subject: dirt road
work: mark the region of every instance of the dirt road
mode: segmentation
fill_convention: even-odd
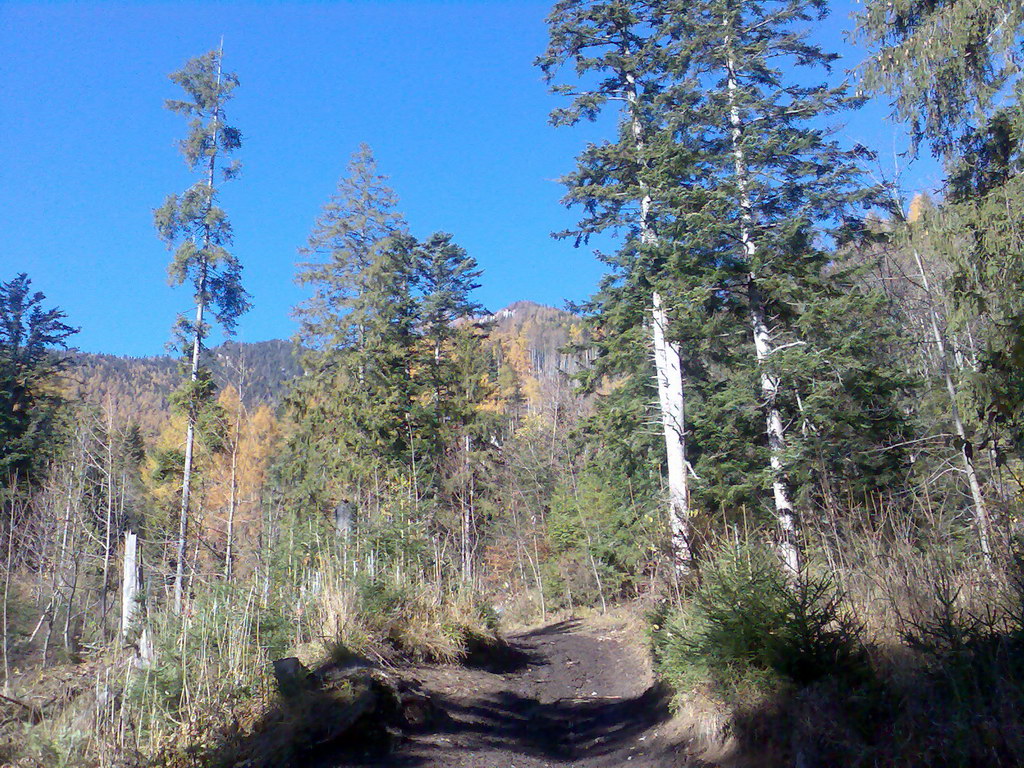
[[[654,684],[635,631],[624,624],[593,623],[570,620],[511,637],[513,652],[502,664],[489,670],[458,667],[415,667],[405,676],[414,678],[434,705],[434,715],[421,731],[407,735],[392,754],[365,765],[425,768],[516,768],[627,766],[642,768],[680,768],[691,765],[670,723],[666,697]],[[335,766],[356,764],[339,760]]]

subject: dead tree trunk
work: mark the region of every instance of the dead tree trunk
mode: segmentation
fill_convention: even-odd
[[[667,318],[660,295],[655,291],[652,296],[653,336],[654,353],[663,431],[666,448],[669,497],[669,513],[672,549],[679,560],[678,567],[685,570],[689,564],[690,552],[689,533],[689,505],[687,467],[685,451],[685,403],[679,350],[677,344],[666,339]]]
[[[129,530],[125,532],[122,577],[121,634],[122,640],[127,640],[136,625],[139,605],[139,596],[141,592],[140,566],[138,556],[138,537],[134,531]]]

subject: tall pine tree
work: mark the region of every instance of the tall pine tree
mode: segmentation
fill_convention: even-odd
[[[646,368],[637,344],[640,327],[650,329],[660,370],[659,331],[683,353],[690,419],[685,450],[697,469],[694,484],[699,496],[727,507],[749,500],[741,491],[770,487],[784,562],[794,572],[800,569],[800,526],[793,492],[809,473],[803,469],[812,454],[829,473],[837,470],[839,435],[828,430],[835,423],[867,425],[872,440],[900,429],[890,395],[899,382],[882,373],[871,332],[846,337],[825,328],[846,328],[871,311],[871,298],[853,289],[856,275],[840,266],[834,249],[841,240],[858,232],[861,214],[876,200],[875,191],[860,183],[861,152],[843,150],[824,126],[830,116],[855,104],[845,87],[829,87],[825,76],[834,57],[807,42],[805,25],[826,13],[825,3],[793,0],[752,4],[721,0],[666,2],[560,2],[553,16],[552,47],[541,63],[549,72],[571,60],[588,86],[554,121],[569,122],[593,115],[610,101],[623,104],[617,141],[589,147],[569,181],[569,202],[583,203],[587,214],[576,235],[620,227],[627,231],[624,247],[607,260],[613,269],[591,307],[598,312],[602,352],[593,376]],[[659,376],[661,413],[682,407],[682,390]],[[753,418],[760,410],[763,427],[755,430]],[[625,387],[612,396],[621,403]]]
[[[348,175],[325,206],[302,253],[310,260],[300,264],[296,281],[313,289],[312,296],[295,310],[301,327],[296,339],[302,346],[305,374],[288,399],[298,427],[290,443],[289,483],[305,501],[320,509],[375,476],[375,471],[411,460],[410,418],[413,414],[412,364],[416,313],[414,294],[416,246],[396,208],[397,198],[377,170],[371,149],[364,144],[352,157]]]
[[[209,372],[203,367],[203,349],[211,328],[205,317],[209,311],[227,334],[232,334],[239,316],[249,309],[249,297],[241,283],[242,264],[228,249],[232,243],[232,228],[225,212],[217,203],[218,181],[232,179],[240,169],[237,163],[224,161],[241,146],[241,132],[227,124],[224,108],[238,83],[237,75],[222,70],[223,47],[187,62],[184,67],[169,77],[186,92],[186,100],[166,100],[166,108],[189,119],[188,135],[178,146],[189,168],[201,178],[181,195],[171,195],[153,215],[159,236],[175,253],[168,272],[172,285],[188,284],[193,290],[195,311],[193,320],[181,314],[174,331],[188,357],[187,380],[179,390],[177,399],[187,418],[174,588],[174,611],[181,613],[190,508],[189,502],[196,426],[203,408],[212,402],[214,388]]]
[[[852,372],[863,370],[871,348],[867,338],[855,350],[817,331],[837,318],[858,312],[856,293],[847,298],[849,279],[838,271],[830,247],[858,229],[863,210],[877,199],[874,191],[861,182],[862,151],[843,149],[824,126],[830,116],[856,105],[846,86],[830,86],[826,75],[836,57],[808,41],[806,25],[827,15],[827,4],[818,0],[781,0],[753,4],[730,0],[710,0],[694,3],[670,3],[672,87],[666,90],[665,100],[677,152],[697,165],[695,175],[678,186],[672,204],[679,215],[673,237],[678,249],[701,262],[706,275],[718,270],[719,284],[707,286],[746,327],[749,354],[753,361],[769,462],[769,475],[783,559],[790,571],[800,571],[800,526],[792,489],[795,438],[786,427],[803,419],[827,425],[824,414],[812,412],[807,392],[813,391],[829,368],[841,372],[843,390],[865,383],[851,381]],[[876,365],[865,379],[877,383],[879,398],[886,391]],[[815,399],[814,406],[827,407],[829,403]]]

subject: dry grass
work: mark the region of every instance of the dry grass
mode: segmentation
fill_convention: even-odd
[[[466,592],[449,592],[430,582],[403,583],[393,576],[374,579],[349,579],[327,573],[311,607],[311,614],[320,633],[319,638],[329,657],[336,659],[346,655],[362,656],[378,662],[389,663],[402,660],[454,663],[465,657],[472,639],[495,638],[494,627],[489,625],[476,597]]]
[[[929,519],[912,526],[910,516],[890,510],[877,510],[869,525],[831,526],[812,540],[810,572],[830,575],[839,585],[845,608],[863,628],[861,643],[868,662],[868,676],[851,678],[839,669],[811,682],[770,679],[738,698],[723,698],[712,682],[688,685],[676,702],[707,762],[722,766],[845,766],[871,768],[945,766],[1024,766],[1024,595],[1021,566],[1008,547],[990,572],[971,551],[970,533],[948,521]]]
[[[157,653],[155,664],[142,670],[130,663],[131,650],[117,649],[83,664],[54,666],[11,693],[34,701],[48,699],[46,685],[72,694],[61,705],[44,708],[43,717],[32,723],[0,711],[0,757],[4,763],[44,766],[128,765],[155,754],[162,765],[195,765],[199,755],[224,754],[223,742],[246,743],[258,737],[278,739],[273,749],[287,751],[288,732],[309,741],[305,719],[293,710],[279,712],[271,661],[294,654],[311,667],[333,662],[380,662],[391,664],[404,660],[455,663],[496,638],[472,596],[448,592],[429,584],[408,586],[384,579],[372,582],[344,577],[325,567],[293,603],[265,604],[256,589],[208,590],[193,602],[184,618],[158,615],[152,625]],[[343,695],[331,705],[345,706]]]

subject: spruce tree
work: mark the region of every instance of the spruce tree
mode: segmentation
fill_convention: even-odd
[[[459,421],[464,417],[466,404],[457,366],[452,365],[455,341],[467,332],[472,336],[476,316],[484,311],[482,305],[472,299],[471,295],[480,285],[476,282],[482,273],[475,259],[454,242],[452,234],[437,232],[418,246],[416,262],[416,287],[419,298],[418,316],[422,334],[427,346],[427,386],[431,391],[430,395],[438,426]]]
[[[622,104],[618,141],[589,146],[579,157],[577,170],[563,179],[568,189],[564,203],[583,206],[585,212],[576,230],[560,234],[575,237],[577,246],[600,231],[627,229],[627,243],[616,255],[606,258],[613,271],[591,308],[606,326],[626,314],[647,329],[643,343],[631,335],[628,341],[614,333],[606,335],[595,375],[641,370],[656,383],[668,481],[668,515],[677,570],[684,573],[691,563],[690,518],[683,373],[679,346],[663,296],[665,278],[665,243],[659,232],[659,222],[668,214],[659,205],[661,198],[656,169],[662,156],[663,117],[656,106],[666,75],[663,3],[592,0],[561,0],[548,17],[550,40],[546,53],[537,61],[551,84],[570,66],[576,79],[588,83],[583,89],[574,84],[552,84],[553,92],[573,96],[569,107],[553,111],[551,120],[554,125],[572,125],[582,119],[594,119],[610,105]],[[654,354],[654,375],[644,360],[649,350]]]
[[[222,71],[223,48],[189,61],[169,78],[185,91],[186,100],[166,100],[165,107],[190,119],[187,137],[178,145],[188,167],[201,177],[182,195],[170,195],[154,215],[157,232],[175,255],[168,269],[171,285],[188,284],[193,290],[195,310],[194,320],[180,315],[174,331],[187,356],[187,379],[177,393],[177,401],[187,417],[187,423],[174,585],[174,608],[178,614],[182,608],[194,445],[197,423],[205,406],[212,402],[214,391],[213,379],[203,365],[203,349],[211,328],[205,317],[210,312],[228,335],[233,332],[239,316],[249,309],[249,297],[241,283],[242,263],[228,249],[232,243],[232,228],[225,212],[217,203],[218,181],[232,179],[239,170],[238,162],[224,162],[241,144],[241,132],[227,124],[224,108],[238,83],[237,75]]]
[[[418,397],[423,413],[419,426],[424,450],[420,454],[433,466],[433,490],[442,504],[459,512],[460,573],[465,584],[473,579],[477,502],[480,488],[486,484],[477,476],[487,459],[491,435],[476,409],[489,393],[485,385],[486,371],[480,367],[487,359],[481,343],[487,327],[476,318],[485,310],[471,296],[482,273],[475,259],[453,241],[453,235],[438,232],[418,246],[416,267],[418,304],[418,324],[426,354]]]
[[[885,375],[873,352],[880,338],[864,331],[846,339],[819,327],[849,327],[852,318],[870,316],[872,298],[856,289],[855,271],[839,267],[835,246],[860,233],[862,213],[877,200],[876,191],[861,182],[859,167],[865,152],[841,148],[824,124],[831,115],[856,104],[844,86],[829,87],[825,75],[835,57],[807,42],[805,25],[826,15],[825,3],[796,0],[751,4],[720,0],[692,3],[559,3],[552,49],[542,63],[547,69],[572,60],[581,74],[600,73],[596,88],[577,95],[571,110],[555,113],[556,122],[592,115],[612,98],[624,104],[617,142],[589,147],[569,181],[569,202],[583,202],[587,214],[577,236],[617,226],[628,228],[625,246],[607,260],[613,269],[590,307],[599,313],[603,350],[591,379],[645,365],[636,343],[641,326],[658,332],[659,304],[670,312],[669,337],[684,352],[689,418],[686,449],[695,466],[699,496],[727,507],[750,500],[742,492],[770,486],[784,563],[794,572],[800,569],[800,529],[793,486],[803,483],[808,457],[838,457],[839,434],[829,432],[830,423],[868,424],[867,413],[878,410],[887,414],[868,434],[876,440],[901,429],[891,404],[898,378]],[[844,372],[831,399],[809,395],[825,390],[836,369]],[[660,391],[663,412],[682,393],[667,386]],[[759,440],[753,419],[759,409],[763,420]],[[837,462],[831,458],[823,466],[835,472]]]
[[[830,246],[857,232],[862,211],[877,199],[875,191],[861,182],[862,151],[843,149],[824,125],[829,116],[856,105],[846,86],[830,86],[825,76],[836,57],[807,41],[806,25],[827,15],[827,4],[814,0],[785,0],[752,4],[728,0],[709,0],[696,3],[671,3],[671,85],[664,97],[676,152],[696,165],[696,173],[676,187],[672,205],[679,214],[672,239],[687,261],[683,271],[693,274],[693,261],[702,265],[698,272],[716,277],[716,284],[691,284],[693,289],[704,288],[733,320],[743,317],[763,415],[774,504],[784,562],[794,573],[800,569],[800,524],[794,504],[791,471],[794,450],[787,426],[808,415],[808,402],[799,400],[801,379],[818,380],[811,373],[818,360],[827,359],[839,371],[856,370],[851,358],[841,359],[835,340],[813,334],[816,325],[857,309],[857,294],[842,305],[847,279],[836,272]],[[870,346],[846,354],[864,355]]]
[[[26,273],[20,273],[11,280],[0,284],[0,481],[6,483],[15,479],[15,475],[32,480],[46,455],[52,453],[56,413],[63,400],[54,379],[70,364],[68,359],[56,351],[66,347],[67,339],[79,331],[65,323],[67,315],[58,308],[45,308],[45,294],[31,289],[31,282]]]
[[[297,384],[288,401],[298,426],[289,446],[291,456],[285,464],[290,485],[306,503],[323,508],[354,486],[365,484],[385,464],[391,467],[411,460],[410,419],[413,415],[412,367],[415,350],[416,307],[413,292],[417,246],[396,208],[397,198],[377,169],[371,150],[364,144],[352,157],[348,175],[325,206],[302,253],[308,260],[299,264],[297,282],[312,287],[313,295],[295,309],[301,327],[295,340],[302,346],[305,375]]]
[[[371,148],[363,143],[352,157],[348,167],[348,176],[340,180],[335,193],[324,206],[306,245],[299,253],[307,259],[298,265],[296,283],[313,288],[313,295],[296,308],[295,315],[301,324],[297,339],[305,348],[318,352],[363,344],[362,315],[353,314],[365,290],[366,273],[392,236],[406,232],[407,226],[397,208],[397,197],[387,185],[386,177],[379,175]]]
[[[857,39],[868,48],[869,58],[860,69],[865,88],[891,97],[894,117],[909,124],[914,142],[927,141],[937,153],[946,158],[954,157],[975,139],[1009,115],[1003,112],[1007,100],[1020,95],[1020,66],[1017,55],[1024,45],[1024,5],[1016,0],[896,0],[870,0],[857,18]]]

